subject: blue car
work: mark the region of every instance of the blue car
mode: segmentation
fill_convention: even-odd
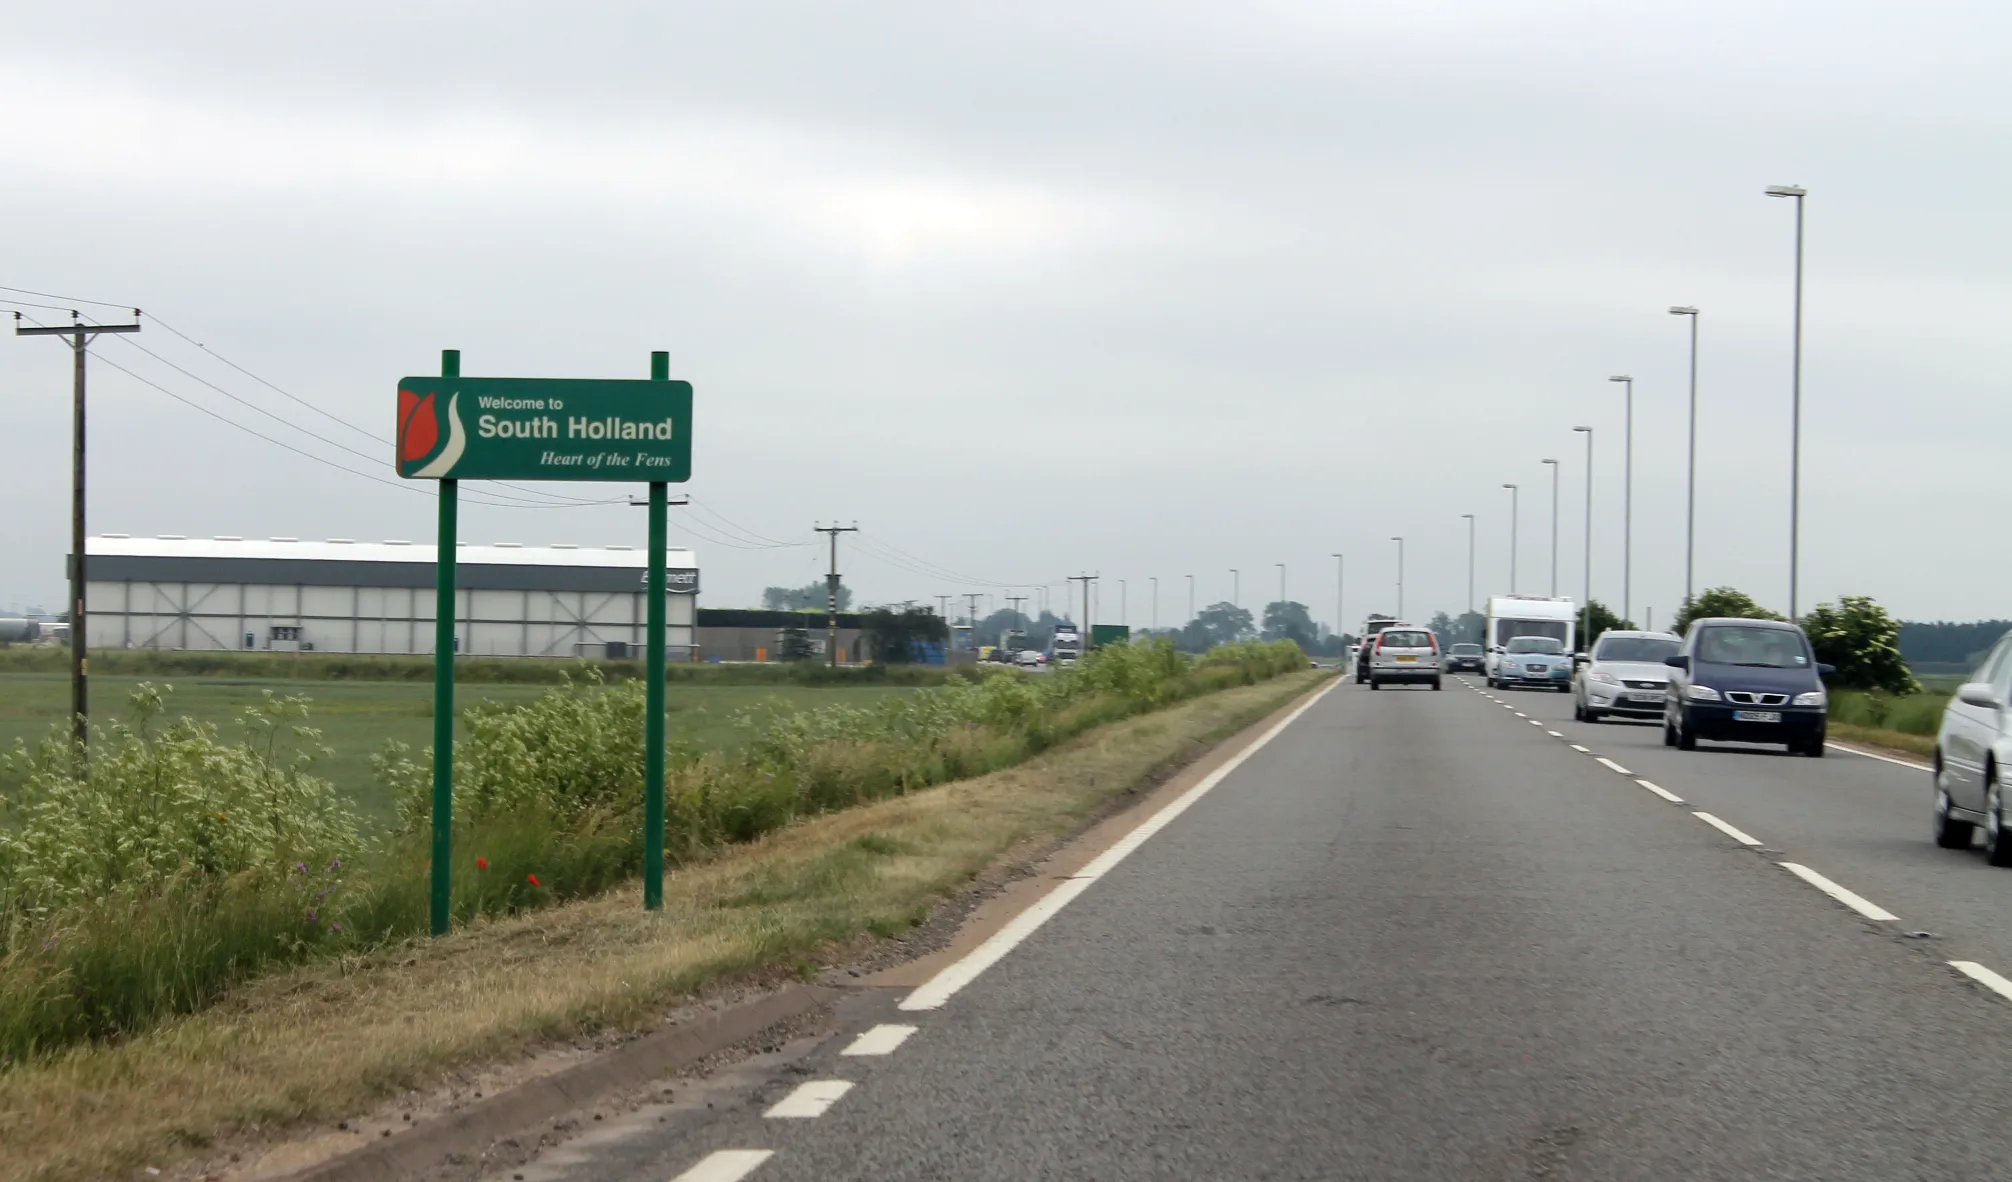
[[[1691,623],[1680,651],[1665,660],[1672,669],[1665,702],[1664,745],[1693,750],[1699,740],[1784,744],[1792,753],[1822,758],[1827,734],[1827,696],[1821,677],[1834,672],[1834,667],[1817,662],[1806,635],[1796,625],[1778,621],[1732,618],[1705,618]]]
[[[1564,643],[1556,638],[1537,636],[1522,636],[1513,638],[1492,655],[1493,672],[1487,679],[1490,687],[1534,686],[1554,689],[1560,692],[1571,692],[1574,669],[1574,657],[1565,651]]]

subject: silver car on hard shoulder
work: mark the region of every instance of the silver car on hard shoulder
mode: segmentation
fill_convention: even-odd
[[[1664,712],[1669,670],[1665,659],[1680,652],[1682,639],[1671,633],[1611,630],[1601,634],[1574,678],[1574,719],[1595,723],[1610,715],[1660,719]]]

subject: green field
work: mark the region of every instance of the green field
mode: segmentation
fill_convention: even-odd
[[[142,680],[175,687],[168,710],[217,724],[227,738],[234,734],[234,721],[242,707],[259,701],[263,690],[311,698],[311,723],[323,730],[323,743],[335,752],[318,771],[347,792],[370,819],[382,823],[392,816],[392,802],[371,777],[369,759],[388,740],[402,741],[417,749],[430,744],[432,735],[432,685],[420,682],[378,682],[201,677],[97,675],[91,681],[91,713],[98,722],[126,716],[126,698]],[[731,722],[736,712],[755,707],[794,710],[834,704],[860,704],[888,694],[911,692],[908,687],[881,684],[836,686],[673,684],[666,688],[670,736],[710,747],[732,747],[743,735]],[[69,681],[62,673],[0,673],[0,750],[12,750],[16,739],[36,739],[68,715]],[[524,702],[551,687],[514,684],[458,685],[457,706],[463,709],[478,702]]]

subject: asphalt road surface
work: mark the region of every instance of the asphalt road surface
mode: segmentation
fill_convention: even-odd
[[[1655,725],[1571,723],[1568,695],[1479,689],[1479,679],[1447,678],[1444,691],[1338,686],[1100,877],[936,1009],[900,1010],[901,994],[858,998],[829,1039],[750,1066],[698,1111],[622,1129],[524,1171],[526,1179],[1432,1179],[1976,1179],[2012,1177],[2012,1003],[1988,985],[1993,972],[2012,973],[2012,873],[1929,843],[1927,773],[1838,751],[1819,761],[1752,748],[1667,750]]]

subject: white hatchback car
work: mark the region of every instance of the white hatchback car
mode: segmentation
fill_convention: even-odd
[[[1384,683],[1425,682],[1435,691],[1441,688],[1440,650],[1436,636],[1428,630],[1406,627],[1384,629],[1377,636],[1370,654],[1368,679],[1372,689],[1381,689]]]

